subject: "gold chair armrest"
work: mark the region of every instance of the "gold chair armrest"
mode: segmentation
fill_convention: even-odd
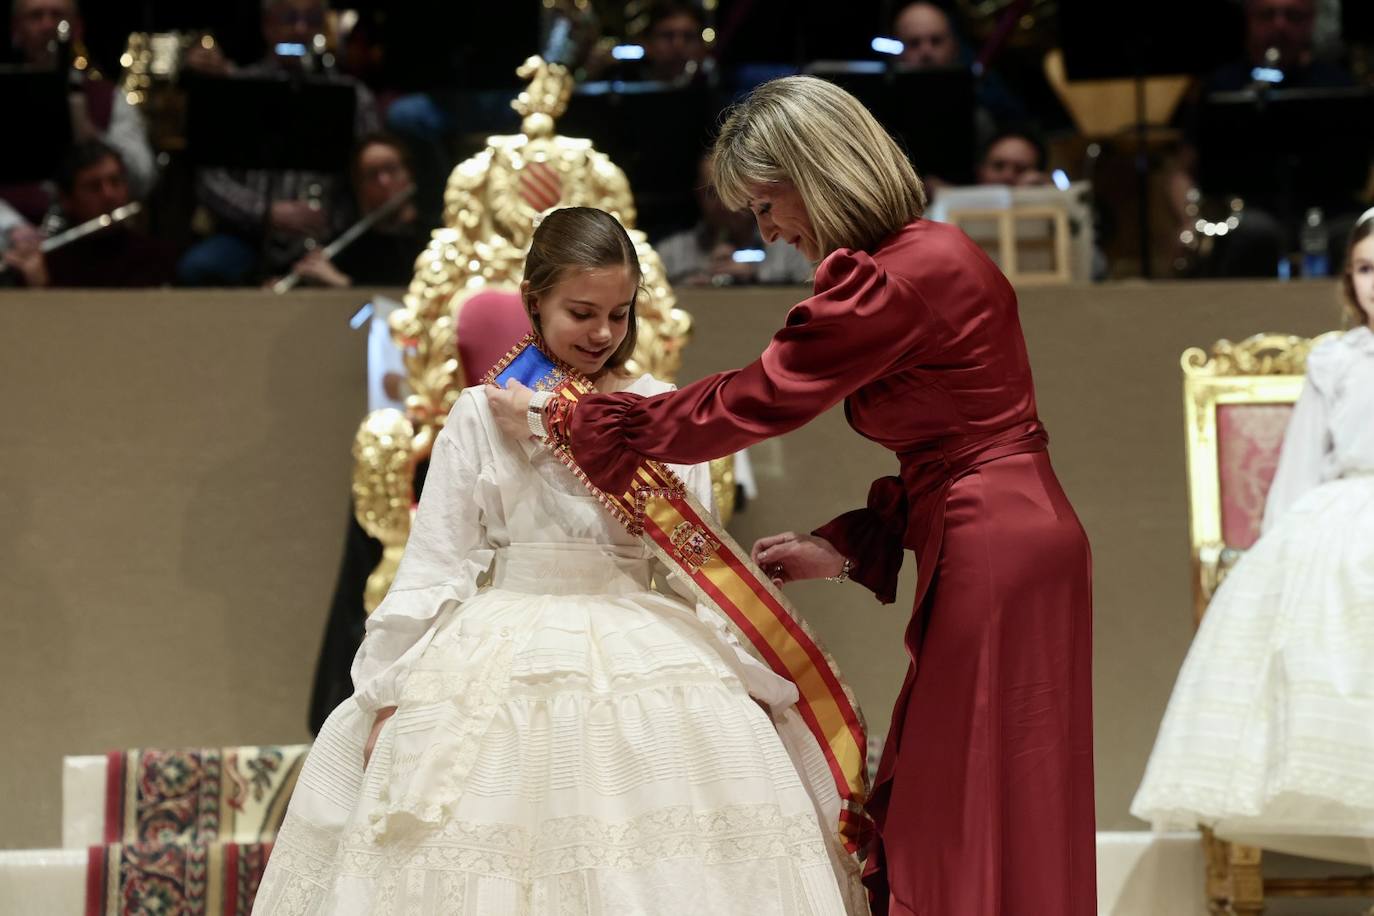
[[[382,602],[394,578],[411,528],[411,505],[414,499],[415,455],[415,432],[412,424],[399,410],[385,409],[368,414],[356,434],[352,451],[354,459],[352,492],[355,516],[363,529],[383,544],[383,557],[377,568],[370,575],[365,589],[364,606],[369,614]]]

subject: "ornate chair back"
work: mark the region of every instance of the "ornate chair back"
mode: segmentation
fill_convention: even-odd
[[[444,222],[419,257],[403,306],[388,318],[393,339],[402,352],[408,390],[404,411],[380,410],[367,416],[355,437],[353,495],[356,516],[363,529],[383,543],[383,560],[369,579],[363,603],[369,612],[380,603],[392,581],[410,529],[410,515],[417,498],[415,478],[460,391],[493,364],[528,327],[516,290],[538,215],[555,206],[592,206],[614,213],[627,228],[639,256],[645,292],[639,298],[637,349],[626,369],[674,380],[691,327],[690,316],[678,309],[661,261],[641,231],[634,229],[636,210],[625,173],[586,140],[557,135],[553,129],[571,94],[574,80],[565,68],[532,56],[516,72],[530,83],[511,104],[523,117],[520,134],[490,137],[486,149],[456,167],[446,184]]]

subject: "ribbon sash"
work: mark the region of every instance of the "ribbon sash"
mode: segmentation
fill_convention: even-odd
[[[867,796],[866,741],[864,721],[834,662],[784,596],[671,470],[657,461],[645,460],[638,469],[630,492],[610,495],[597,488],[577,465],[567,444],[551,444],[556,455],[619,522],[633,535],[640,537],[659,559],[691,582],[698,597],[728,619],[762,662],[798,687],[797,710],[825,757],[841,801],[837,833],[850,853],[865,843],[872,823],[862,808]],[[546,352],[533,334],[514,347],[487,375],[485,381],[504,387],[510,379],[573,401],[595,390],[590,381]]]

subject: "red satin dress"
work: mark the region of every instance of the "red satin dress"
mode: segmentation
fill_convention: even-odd
[[[905,641],[911,661],[893,715],[870,806],[879,830],[865,869],[874,912],[903,916],[1092,916],[1096,911],[1091,689],[1091,561],[1087,538],[1051,467],[1012,288],[993,262],[957,228],[918,219],[869,251],[839,250],[819,265],[813,296],[795,306],[761,358],[745,368],[718,374],[654,398],[614,393],[583,398],[565,422],[577,462],[597,485],[623,493],[641,456],[682,464],[705,461],[797,428],[842,400],[852,428],[895,453],[900,473],[873,482],[866,507],[841,516],[816,530],[854,562],[853,578],[891,603],[905,549],[913,550],[918,564],[917,594]]]

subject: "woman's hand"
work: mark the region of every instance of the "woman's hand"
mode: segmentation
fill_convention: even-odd
[[[757,540],[751,553],[752,559],[778,587],[789,581],[838,576],[843,570],[845,559],[829,542],[819,537],[786,532]]]
[[[529,438],[531,434],[527,418],[527,411],[534,392],[512,378],[505,389],[492,384],[487,387],[488,402],[494,419],[497,425],[507,436],[517,439]]]
[[[396,711],[397,707],[389,707],[379,710],[370,733],[366,741],[363,752],[363,766],[365,771],[368,765],[383,725]]]

